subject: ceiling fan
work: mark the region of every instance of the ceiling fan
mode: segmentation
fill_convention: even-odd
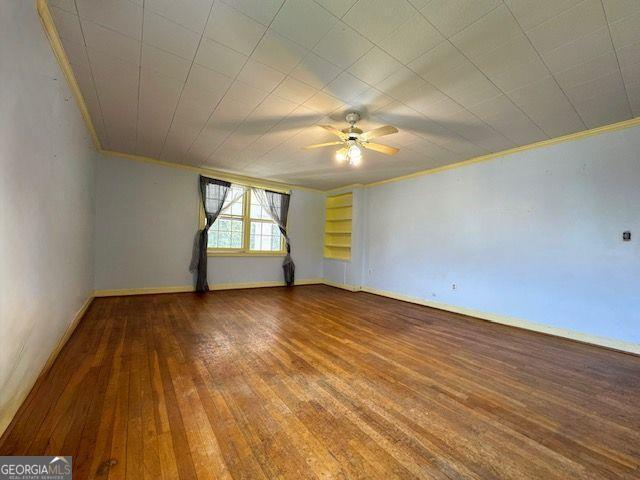
[[[390,146],[370,142],[371,139],[382,136],[397,133],[398,129],[389,125],[377,128],[368,132],[364,132],[354,125],[360,120],[360,115],[355,112],[351,112],[346,115],[346,121],[351,125],[343,130],[339,130],[329,125],[318,125],[339,137],[340,141],[329,142],[320,144],[316,144],[305,147],[305,149],[311,149],[336,145],[344,145],[336,153],[336,159],[340,162],[346,162],[352,166],[358,166],[361,162],[363,149],[368,149],[388,155],[394,155],[400,150]]]

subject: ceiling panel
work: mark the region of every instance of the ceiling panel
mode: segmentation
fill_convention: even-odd
[[[444,35],[449,37],[457,33],[501,4],[501,0],[432,0],[421,10],[422,14]]]
[[[266,31],[266,27],[257,21],[226,4],[221,2],[216,2],[213,8],[205,29],[204,36],[211,39],[219,42],[233,49],[246,55],[250,55]]]
[[[50,11],[54,20],[59,35],[63,41],[68,40],[80,44],[84,44],[84,40],[79,18],[76,14],[70,12],[70,11],[55,7],[51,7]]]
[[[339,18],[343,17],[347,12],[358,0],[316,0],[316,4],[317,3],[322,6],[331,13]]]
[[[450,163],[629,118],[640,113],[640,2],[628,0],[199,0],[171,1],[92,0],[51,0],[52,14],[103,146],[111,149],[326,188],[359,181],[373,181]],[[401,132],[379,140],[401,149],[394,158],[366,151],[363,165],[358,170],[334,163],[334,149],[301,150],[306,145],[336,138],[316,126],[320,123],[345,128],[344,114],[354,110],[361,112],[363,130],[386,124],[395,125]]]
[[[182,0],[178,2],[174,0],[145,0],[144,4],[144,8],[171,20],[197,33],[201,33],[205,27],[208,16],[213,4],[213,0]],[[128,2],[128,0],[118,0],[124,2]],[[84,0],[88,2],[94,0]]]
[[[549,69],[524,34],[520,34],[503,44],[474,58],[474,63],[487,77],[491,82],[504,93],[540,80],[550,75]]]
[[[571,67],[584,63],[596,57],[614,51],[608,28],[605,26],[600,29],[569,42],[550,51],[544,52],[539,52],[541,57],[552,73],[559,72]]]
[[[226,3],[234,7],[234,8],[264,25],[269,25],[283,4],[285,0],[222,0]]]
[[[415,10],[407,0],[398,0],[394,1],[382,0],[361,0],[356,3],[342,19],[347,24],[371,41],[377,43],[387,37],[410,18],[415,15]]]
[[[341,69],[312,52],[309,52],[300,62],[289,75],[313,87],[320,89],[339,75],[341,71]]]
[[[317,89],[292,77],[286,77],[275,90],[274,93],[285,99],[286,99],[298,105],[303,103],[317,93]]]
[[[584,0],[504,0],[504,3],[508,6],[515,16],[523,29],[528,30],[533,28],[555,17],[574,6],[582,2]]]
[[[297,0],[295,1],[287,1],[271,24],[272,29],[309,49],[313,48],[316,43],[332,28],[338,19],[312,0]]]
[[[145,10],[144,17],[144,42],[186,59],[193,59],[200,39],[199,35],[176,23],[150,11]]]
[[[234,78],[240,71],[246,62],[248,57],[247,56],[228,47],[222,44],[204,37],[201,41],[194,61],[198,64],[223,74],[229,77]]]
[[[444,36],[430,23],[423,16],[414,14],[411,18],[401,25],[393,32],[388,36],[380,41],[379,44],[385,51],[405,64],[410,62],[445,40]]]
[[[334,26],[315,47],[314,50],[317,54],[341,68],[346,69],[354,63],[369,50],[373,47],[372,43],[342,22],[337,22]]]
[[[252,58],[262,63],[270,66],[286,74],[290,73],[299,63],[302,58],[306,56],[308,52],[305,48],[298,45],[292,41],[272,31],[267,31],[253,53]]]
[[[403,65],[401,63],[378,47],[373,47],[348,69],[349,72],[363,81],[371,85],[375,85],[391,75]]]
[[[324,88],[324,91],[344,102],[348,102],[356,98],[367,90],[369,86],[354,76],[347,72],[343,72],[333,81]]]
[[[139,41],[142,36],[142,27],[143,9],[139,6],[127,0],[103,0],[99,1],[91,0],[76,0],[77,11],[82,18],[133,38]]]
[[[565,44],[596,31],[606,25],[603,8],[600,0],[584,0],[584,1],[537,26],[530,30],[527,30],[527,34],[533,43],[536,49],[542,53],[548,52]]]
[[[269,92],[275,88],[285,77],[285,74],[267,65],[261,63],[254,60],[250,59],[245,65],[238,76],[238,79],[256,88]]]
[[[171,78],[180,82],[184,83],[187,78],[191,66],[191,62],[183,58],[155,47],[147,44],[143,44],[142,49],[142,67],[146,70],[151,70],[161,75]]]

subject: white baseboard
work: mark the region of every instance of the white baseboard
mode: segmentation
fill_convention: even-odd
[[[95,290],[95,297],[125,296],[136,295],[174,293],[190,292],[194,291],[194,285],[183,285],[179,286],[147,287],[140,288],[105,290]],[[263,282],[212,284],[209,285],[210,290],[215,291],[222,290],[255,288],[274,287],[285,286],[284,282],[278,281],[265,281]],[[319,284],[323,283],[323,279],[301,279],[295,281],[295,285],[304,285]]]
[[[640,344],[587,334],[570,330],[532,322],[522,319],[494,314],[457,306],[430,301],[419,298],[364,286],[360,289],[365,292],[429,307],[461,314],[500,324],[506,325],[565,338],[585,343],[591,344],[625,352],[640,355]]]
[[[94,294],[97,297],[126,296],[133,295],[155,294],[168,293],[177,293],[194,291],[194,287],[191,285],[184,285],[180,286],[147,287],[139,288],[122,289],[102,290],[96,290]]]
[[[361,291],[363,289],[359,286],[348,284],[333,282],[325,279],[319,282],[329,286],[330,286],[346,290],[353,292]]]

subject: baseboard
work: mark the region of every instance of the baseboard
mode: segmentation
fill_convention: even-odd
[[[430,301],[419,298],[364,286],[360,289],[365,292],[407,302],[469,316],[492,322],[555,336],[619,351],[640,355],[640,344],[637,344],[583,333],[536,323],[519,318],[504,316],[462,307]]]
[[[49,370],[73,333],[95,297],[92,292],[78,311],[51,353],[36,379],[31,387],[21,398],[17,398],[10,406],[0,417],[0,444],[3,442],[5,435],[9,433],[14,418],[19,409],[28,397],[31,392],[39,383]]]
[[[325,279],[319,282],[329,286],[330,286],[350,291],[354,292],[361,291],[362,287],[355,285],[341,283],[333,282]]]
[[[276,287],[286,286],[284,282],[276,281],[266,281],[264,282],[242,283],[214,284],[209,286],[211,290],[220,290],[243,289],[253,288]],[[322,279],[301,279],[295,281],[294,287],[295,286],[318,284],[323,283]]]
[[[140,288],[105,290],[95,290],[95,297],[126,296],[135,295],[156,294],[194,292],[194,285],[182,285],[180,286],[148,287]],[[209,286],[212,291],[255,288],[274,287],[286,286],[283,281],[265,281],[263,282],[235,283],[217,284],[212,284]],[[295,281],[295,285],[304,285],[319,284],[323,283],[323,279],[301,279]]]
[[[194,287],[191,285],[184,285],[180,286],[147,287],[141,288],[120,289],[102,290],[96,290],[94,294],[97,297],[126,296],[137,295],[154,294],[175,293],[190,292],[194,291]]]

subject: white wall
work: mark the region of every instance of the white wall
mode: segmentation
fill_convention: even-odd
[[[115,157],[103,157],[97,162],[96,179],[96,290],[126,289],[192,285],[194,277],[189,271],[194,236],[198,227],[198,173],[147,163],[141,163]],[[323,194],[301,190],[293,190],[289,215],[289,229],[292,245],[292,255],[296,265],[296,280],[322,278]],[[283,281],[282,257],[209,257],[209,284],[227,284]]]
[[[368,188],[366,193],[365,286],[421,299],[525,320],[558,328],[640,344],[640,126],[525,152],[434,174]],[[632,242],[622,242],[622,233],[625,229],[632,232]]]
[[[93,290],[93,201],[92,197],[94,153],[85,126],[44,34],[32,1],[2,1],[0,7],[0,163],[0,433],[4,430],[35,381],[50,355],[74,318]]]

